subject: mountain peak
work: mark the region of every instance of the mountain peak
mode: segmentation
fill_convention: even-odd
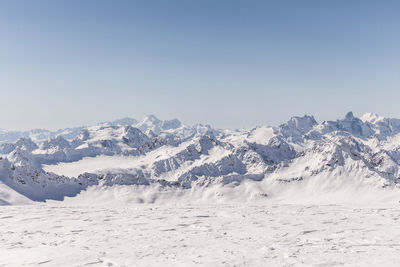
[[[143,122],[154,122],[152,123],[156,122],[158,122],[162,121],[155,116],[156,115],[151,114],[146,116],[145,116],[143,120]]]
[[[292,123],[296,124],[297,127],[301,126],[303,124],[314,126],[314,125],[318,124],[314,117],[315,116],[309,115],[305,115],[301,117],[299,116],[295,116],[291,117],[289,121],[286,123]]]
[[[355,118],[352,111],[350,111],[346,114],[345,119],[347,120],[351,120]]]
[[[375,113],[368,112],[361,116],[363,117],[359,118],[364,122],[368,122],[373,123],[377,121],[379,121],[383,119],[384,118]]]
[[[300,130],[298,131],[306,132],[310,130],[314,125],[318,124],[314,117],[313,116],[305,115],[301,117],[299,116],[294,116],[290,118],[290,120],[280,126],[280,128],[295,129]]]
[[[137,123],[138,121],[136,119],[128,117],[124,117],[124,118],[119,119],[111,122],[112,125],[133,125]]]
[[[176,119],[167,120],[163,121],[162,126],[163,130],[176,129],[183,125],[182,124],[179,120],[175,118]]]

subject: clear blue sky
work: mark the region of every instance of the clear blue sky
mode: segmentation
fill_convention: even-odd
[[[4,0],[0,2],[0,93],[1,105],[0,128],[15,129],[40,128],[56,128],[86,124],[129,116],[139,119],[150,112],[163,119],[176,117],[187,123],[209,123],[216,127],[248,127],[264,124],[277,125],[293,115],[314,114],[319,121],[343,117],[350,109],[357,115],[370,111],[386,116],[400,117],[400,1],[302,0],[285,1],[217,0],[147,1],[89,0],[80,1]]]

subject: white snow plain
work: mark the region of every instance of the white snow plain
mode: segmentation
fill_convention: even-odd
[[[65,175],[71,177],[76,177],[83,173],[88,172],[95,172],[108,169],[119,168],[124,169],[128,168],[132,168],[138,166],[138,162],[137,157],[123,156],[114,156],[100,155],[96,157],[86,157],[81,160],[74,162],[64,162],[56,164],[50,165],[43,165],[42,168],[46,171],[55,173],[59,175]]]
[[[399,266],[400,262],[400,207],[390,206],[362,207],[339,205],[320,205],[250,204],[139,204],[117,205],[72,205],[66,202],[18,206],[2,206],[0,210],[0,266],[256,266]]]

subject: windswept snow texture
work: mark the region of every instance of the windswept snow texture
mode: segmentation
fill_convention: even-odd
[[[79,195],[93,187],[97,188],[117,186],[140,186],[144,192],[158,187],[158,192],[150,198],[143,198],[137,202],[156,202],[168,192],[175,196],[205,199],[203,195],[192,192],[214,192],[221,199],[243,201],[265,199],[286,200],[292,203],[308,201],[331,203],[377,201],[398,202],[398,185],[400,181],[400,120],[380,117],[374,114],[366,114],[359,119],[350,112],[342,119],[318,123],[313,116],[293,117],[287,122],[276,127],[262,126],[251,129],[235,130],[214,129],[207,125],[188,126],[175,119],[162,121],[151,114],[140,121],[130,118],[126,118],[111,122],[104,122],[94,126],[60,130],[55,132],[36,130],[18,133],[1,130],[0,138],[0,205],[27,203],[34,201],[58,200]],[[253,184],[245,190],[240,189],[243,183]],[[224,192],[208,190],[207,188],[223,188]],[[214,199],[213,193],[208,193],[208,199]]]
[[[169,205],[137,205],[124,206],[65,206],[45,205],[13,206],[3,207],[0,211],[0,266],[194,266],[389,266],[399,266],[400,240],[399,207],[355,207],[335,206],[260,205],[226,204],[189,205],[185,204]]]

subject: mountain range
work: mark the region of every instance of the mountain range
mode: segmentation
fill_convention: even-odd
[[[130,118],[126,118],[110,122],[104,122],[94,126],[70,128],[54,131],[36,129],[24,132],[0,130],[0,204],[12,204],[33,201],[60,200],[77,195],[91,187],[134,186],[149,187],[156,186],[165,190],[192,190],[214,186],[234,188],[248,182],[261,185],[250,194],[255,198],[279,197],[283,193],[302,192],[307,195],[316,191],[332,192],[345,188],[368,188],[397,190],[400,179],[400,119],[386,118],[368,112],[358,119],[350,112],[342,119],[318,123],[313,116],[295,116],[277,127],[263,126],[242,130],[215,129],[208,125],[186,125],[176,119],[162,121],[151,114],[140,121]]]

